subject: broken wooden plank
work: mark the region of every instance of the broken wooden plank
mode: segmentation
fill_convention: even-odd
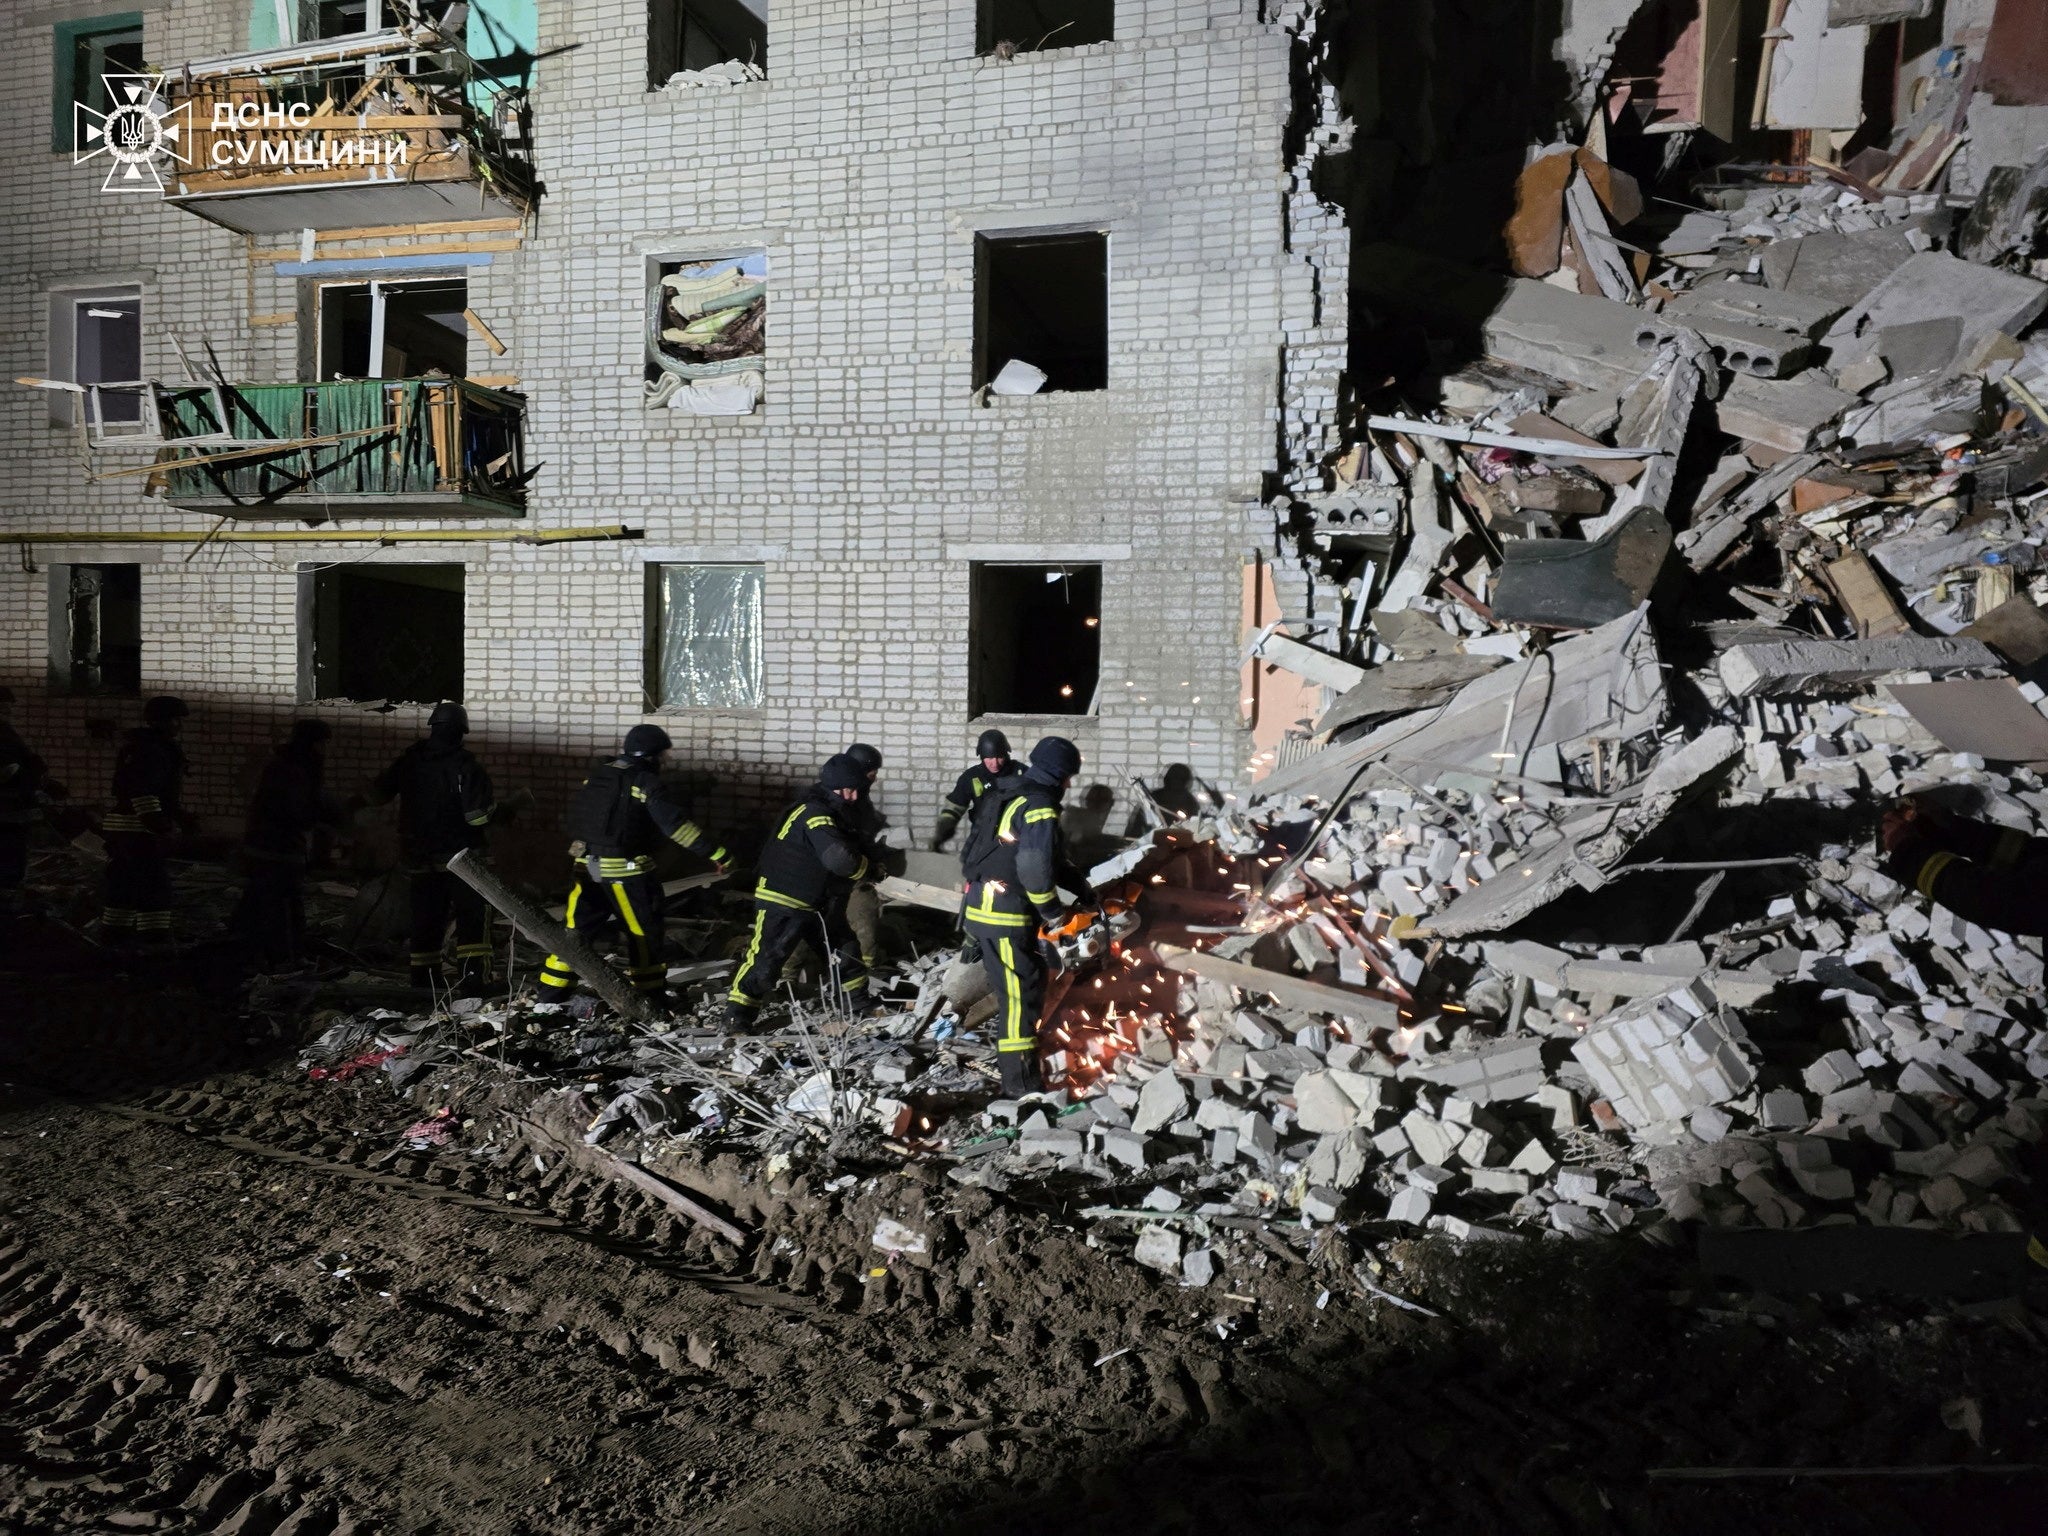
[[[1844,611],[1854,625],[1857,638],[1869,639],[1907,633],[1911,627],[1873,564],[1861,552],[1854,552],[1824,566],[1826,577]]]
[[[565,1138],[530,1116],[521,1121],[530,1138],[543,1142],[552,1150],[598,1175],[616,1180],[742,1249],[751,1241],[749,1233],[642,1168],[598,1147],[574,1138]]]
[[[1348,988],[1281,973],[1166,944],[1153,946],[1163,966],[1247,991],[1265,993],[1286,1006],[1357,1019],[1370,1028],[1391,1028],[1399,1025],[1399,1007],[1394,1002]]]

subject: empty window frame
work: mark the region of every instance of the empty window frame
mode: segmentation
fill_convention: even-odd
[[[1090,715],[1096,711],[1099,680],[1101,567],[1097,565],[978,563],[972,566],[970,708],[974,715]]]
[[[317,288],[319,379],[411,378],[434,374],[463,378],[468,371],[467,281],[461,278],[413,282],[324,283]]]
[[[84,385],[129,385],[125,388],[102,388],[81,398],[68,392],[51,393],[51,423],[66,426],[78,419],[75,413],[82,409],[90,423],[96,406],[99,425],[137,427],[142,423],[143,394],[138,387],[142,372],[142,297],[140,287],[126,286],[96,290],[52,293],[50,307],[50,376]]]
[[[692,73],[723,64],[743,64],[754,78],[765,77],[768,0],[648,0],[648,88],[659,89],[678,73]]]
[[[660,564],[647,567],[647,694],[653,707],[663,709],[754,709],[763,704],[764,603],[765,567],[739,564]]]
[[[111,108],[106,76],[144,73],[142,16],[138,13],[124,13],[55,24],[53,31],[52,150],[71,151],[78,142],[80,112],[103,115]]]
[[[717,256],[650,261],[645,328],[644,374],[647,406],[703,415],[749,415],[756,409],[765,391],[766,310],[768,274],[766,252],[754,250]]]
[[[300,572],[302,694],[308,699],[424,703],[462,698],[464,669],[464,567],[454,564],[372,564]]]
[[[1113,40],[1114,36],[1115,0],[979,0],[977,52],[1004,55],[1079,46]]]
[[[381,29],[385,24],[381,0],[286,0],[295,6],[297,19],[294,36],[301,41],[344,37]],[[259,5],[265,0],[253,0]]]
[[[984,234],[977,236],[976,386],[993,385],[999,394],[1095,391],[1108,387],[1108,236],[1099,230],[1073,233]]]
[[[132,696],[140,692],[141,626],[140,567],[135,564],[71,564],[50,567],[50,682],[54,690],[76,694]]]

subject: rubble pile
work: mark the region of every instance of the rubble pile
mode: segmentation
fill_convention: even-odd
[[[1056,976],[1039,1036],[1047,1095],[997,1100],[978,967],[936,950],[898,967],[879,1018],[822,1013],[802,977],[769,1034],[729,1040],[713,1029],[720,985],[701,962],[675,974],[700,996],[669,1025],[625,1026],[520,1003],[329,1039],[325,1056],[374,1054],[392,1077],[489,1060],[602,1103],[586,1135],[647,1156],[694,1141],[752,1153],[768,1178],[802,1164],[928,1163],[953,1184],[1057,1206],[1153,1268],[1199,1286],[1225,1270],[1234,1244],[1355,1225],[1483,1238],[1632,1234],[1677,1243],[1696,1227],[1864,1224],[1979,1232],[2022,1231],[2022,1156],[2048,1133],[2042,941],[1971,924],[1892,878],[1874,841],[1883,808],[1909,795],[2034,838],[2047,831],[2048,339],[2042,154],[2020,168],[1971,156],[1977,67],[1948,49],[1885,144],[1694,180],[1647,185],[1621,168],[1609,133],[1650,74],[1617,72],[1583,137],[1527,153],[1494,273],[1390,242],[1357,245],[1315,170],[1353,148],[1317,5],[1282,6],[1303,76],[1303,131],[1287,184],[1291,255],[1371,324],[1349,336],[1338,304],[1290,329],[1274,497],[1257,513],[1287,615],[1249,638],[1245,664],[1300,676],[1322,705],[1256,758],[1252,790],[1171,819],[1091,876],[1136,928]],[[677,378],[744,376],[764,277],[733,270],[672,275],[651,324]],[[1807,16],[1768,35],[1758,125],[1794,129],[1821,34]],[[882,895],[952,914],[955,872],[912,855]],[[1347,347],[1391,361],[1358,398],[1336,385]]]

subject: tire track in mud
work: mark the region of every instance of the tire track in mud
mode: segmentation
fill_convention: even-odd
[[[14,1491],[0,1510],[0,1528],[28,1533],[73,1528],[163,1532],[202,1531],[245,1536],[346,1536],[357,1528],[326,1500],[298,1496],[288,1467],[214,1469],[233,1448],[224,1442],[194,1455],[171,1442],[192,1440],[191,1420],[220,1412],[235,1397],[234,1379],[190,1367],[136,1359],[118,1324],[96,1314],[73,1285],[33,1256],[20,1238],[0,1237],[0,1405],[0,1465]]]
[[[81,1106],[95,1112],[141,1123],[165,1126],[226,1150],[422,1200],[488,1214],[495,1219],[563,1235],[743,1304],[810,1316],[822,1309],[810,1298],[739,1279],[718,1270],[685,1262],[664,1252],[660,1244],[617,1231],[659,1219],[667,1214],[629,1192],[592,1178],[572,1178],[564,1198],[575,1219],[520,1204],[514,1198],[479,1195],[454,1186],[457,1174],[446,1181],[389,1171],[389,1167],[409,1160],[397,1149],[354,1162],[334,1154],[349,1150],[371,1153],[359,1143],[330,1135],[300,1147],[270,1144],[163,1108],[101,1101]],[[638,1210],[621,1209],[612,1221],[594,1224],[584,1219],[600,1188],[623,1207],[630,1201]],[[507,1181],[513,1193],[526,1194],[519,1181]],[[340,1144],[321,1150],[322,1141]]]
[[[486,1255],[410,1276],[387,1258],[393,1301],[335,1329],[318,1316],[291,1335],[259,1313],[212,1352],[185,1348],[122,1301],[93,1245],[54,1233],[86,1262],[67,1271],[37,1240],[0,1244],[0,1532],[152,1530],[303,1536],[438,1530],[583,1536],[610,1529],[931,1533],[959,1528],[1212,1531],[1259,1518],[1281,1530],[1456,1528],[1515,1536],[1602,1531],[1713,1536],[1734,1528],[1905,1533],[1943,1531],[1892,1491],[1852,1487],[1680,1488],[1642,1484],[1648,1465],[1783,1462],[1785,1384],[1738,1399],[1733,1367],[1672,1392],[1653,1368],[1589,1380],[1570,1351],[1525,1350],[1519,1364],[1431,1356],[1442,1332],[1396,1319],[1395,1344],[1333,1314],[1319,1349],[1279,1325],[1224,1346],[1204,1328],[1152,1317],[1143,1333],[1073,1337],[1041,1325],[1025,1288],[962,1290],[948,1319],[943,1292],[835,1287],[801,1253],[777,1255],[771,1227],[748,1255],[725,1253],[631,1193],[558,1159],[541,1174],[522,1145],[495,1161],[393,1148],[399,1115],[369,1135],[336,1126],[362,1106],[238,1076],[145,1093],[134,1102],[74,1104],[113,1180],[157,1162],[158,1137],[171,1160],[275,1172],[290,1187],[269,1227],[229,1235],[224,1224],[252,1173],[197,1208],[194,1220],[223,1219],[223,1245],[291,1227],[284,1208],[301,1189],[317,1191],[307,1243],[459,1221],[496,1235]],[[572,1433],[515,1442],[536,1470],[492,1469],[515,1492],[481,1498],[462,1467],[433,1469],[435,1512],[386,1499],[389,1472],[366,1453],[339,1465],[317,1435],[366,1418],[413,1436],[434,1455],[473,1429],[429,1418],[435,1392],[496,1399],[508,1377],[544,1382]],[[536,1255],[509,1288],[538,1304],[462,1291],[463,1265],[489,1264],[527,1243]],[[406,1357],[471,1354],[479,1373],[417,1380]],[[1667,1376],[1703,1368],[1698,1343],[1660,1367]],[[1798,1437],[1812,1459],[1830,1459],[1826,1427]],[[807,1489],[774,1503],[757,1484]],[[1012,1247],[992,1249],[987,1265],[1020,1262]],[[1900,1455],[1920,1431],[1900,1417]],[[1361,1375],[1346,1354],[1380,1353]]]

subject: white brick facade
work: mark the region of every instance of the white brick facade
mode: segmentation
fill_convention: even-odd
[[[766,82],[686,91],[646,91],[645,0],[543,3],[533,119],[543,201],[523,247],[469,273],[469,302],[509,349],[496,358],[472,337],[471,371],[515,373],[528,399],[529,524],[546,529],[621,522],[644,532],[637,544],[35,546],[0,573],[5,670],[24,730],[82,794],[101,794],[111,754],[84,731],[88,716],[130,723],[135,702],[51,696],[45,684],[48,561],[144,561],[144,693],[179,692],[193,703],[194,800],[211,817],[236,814],[249,771],[299,704],[296,564],[325,560],[459,561],[467,567],[466,699],[496,777],[541,793],[543,832],[582,763],[643,715],[643,566],[658,558],[763,562],[769,621],[763,709],[663,715],[687,765],[714,778],[708,817],[742,822],[856,737],[884,750],[883,809],[920,830],[968,753],[969,557],[976,546],[1110,547],[1103,565],[1101,709],[1093,719],[1001,721],[1020,750],[1048,726],[1080,741],[1090,783],[1184,762],[1222,782],[1243,772],[1236,628],[1248,515],[1275,466],[1285,294],[1311,285],[1286,252],[1290,37],[1251,0],[1119,0],[1116,42],[1001,60],[975,58],[973,0],[774,0]],[[8,137],[4,175],[11,210],[0,311],[7,377],[46,371],[48,291],[111,278],[143,284],[148,369],[178,376],[167,333],[213,348],[234,381],[289,381],[300,370],[297,325],[249,321],[294,310],[293,283],[249,259],[243,238],[146,198],[114,198],[42,133],[54,24],[97,8],[22,1],[0,23],[6,97],[37,130]],[[1107,392],[976,403],[972,376],[975,233],[1079,225],[1109,231],[1110,380]],[[716,254],[763,247],[771,269],[766,399],[755,417],[720,420],[642,406],[642,291],[650,257]],[[0,502],[7,529],[205,529],[211,521],[144,498],[135,479],[87,484],[41,394],[0,392]],[[146,54],[157,68],[238,48],[247,7],[222,0],[144,0]],[[344,786],[416,732],[421,712],[321,706],[338,727],[331,777]]]

